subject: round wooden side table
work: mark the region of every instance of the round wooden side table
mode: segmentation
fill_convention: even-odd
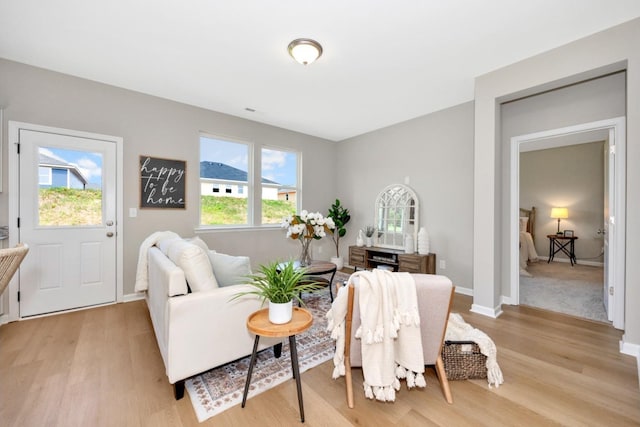
[[[255,312],[250,315],[247,320],[247,329],[251,332],[255,334],[255,339],[248,372],[243,395],[242,408],[246,407],[245,406],[253,369],[255,364],[259,339],[261,336],[268,337],[289,337],[289,341],[293,376],[296,382],[301,421],[304,422],[304,412],[297,353],[295,335],[305,331],[313,324],[313,318],[311,314],[308,310],[298,307],[294,307],[292,320],[285,324],[277,324],[271,323],[268,319],[268,308],[263,309]]]

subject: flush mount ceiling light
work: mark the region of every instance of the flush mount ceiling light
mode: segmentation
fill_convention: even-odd
[[[322,46],[314,40],[305,38],[300,38],[292,41],[288,46],[288,50],[291,57],[301,64],[306,65],[312,63],[322,55],[323,51]]]

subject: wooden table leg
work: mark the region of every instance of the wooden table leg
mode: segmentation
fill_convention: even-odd
[[[296,381],[297,390],[299,405],[301,420],[301,422],[304,422],[304,414],[302,392],[300,378],[296,345],[295,334],[289,337],[291,357],[292,368],[294,377]]]
[[[251,358],[249,368],[245,385],[243,394],[243,398],[241,407],[244,408],[246,403],[247,396],[251,379],[253,369],[255,364],[257,353],[257,349],[260,335],[256,335],[255,339]]]

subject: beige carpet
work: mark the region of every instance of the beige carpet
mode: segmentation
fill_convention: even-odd
[[[572,267],[570,263],[556,262],[547,263],[546,260],[534,263],[530,263],[528,270],[533,276],[552,277],[565,280],[582,280],[588,282],[596,282],[603,283],[603,268],[599,267],[589,266],[581,264],[576,264]]]
[[[539,261],[535,263],[531,263],[527,269],[532,277],[520,276],[520,304],[563,313],[575,316],[604,322],[608,322],[603,301],[603,268],[577,264],[573,266],[569,263]]]

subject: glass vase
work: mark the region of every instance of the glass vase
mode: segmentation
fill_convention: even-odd
[[[304,238],[304,237],[300,239],[302,247],[301,253],[299,259],[299,265],[302,267],[306,267],[310,265],[312,261],[311,256],[310,245],[313,239],[309,238]]]

